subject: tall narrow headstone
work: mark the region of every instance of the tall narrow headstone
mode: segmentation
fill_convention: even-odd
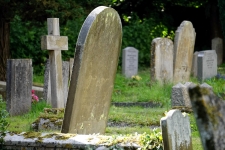
[[[162,134],[163,138],[164,150],[192,150],[192,143],[191,132],[190,123],[189,119],[187,115],[183,115],[180,110],[174,109],[172,110],[171,110],[167,113],[166,117],[161,118],[161,124]]]
[[[48,29],[48,35],[46,36],[42,36],[41,41],[41,46],[42,50],[49,50],[49,57],[50,69],[51,97],[51,104],[53,108],[64,108],[64,101],[63,86],[62,69],[62,65],[61,50],[68,50],[68,38],[65,36],[60,36],[59,23],[59,19],[57,18],[49,18],[47,19]]]
[[[201,87],[197,86],[189,89],[189,93],[193,108],[194,114],[198,128],[200,135],[203,147],[204,150],[224,150],[225,148],[225,140],[224,142],[225,132],[224,128],[225,124],[225,101],[216,96],[211,90]]]
[[[174,44],[174,77],[173,79],[175,84],[181,82],[188,82],[190,78],[192,63],[194,47],[195,42],[195,38],[196,34],[192,24],[190,21],[183,21],[176,31],[175,35]]]
[[[127,77],[131,77],[138,74],[138,50],[133,47],[126,47],[127,48],[123,49],[122,64],[122,74]]]
[[[198,66],[197,63],[197,58],[199,53],[197,50],[196,53],[195,51],[193,55],[192,68],[192,73],[193,77],[197,77],[197,69],[198,71],[197,66]]]
[[[173,43],[170,39],[164,38],[157,38],[152,41],[151,50],[151,80],[154,81],[158,81],[161,83],[165,83],[172,82],[173,80]]]
[[[198,57],[197,64],[198,62],[198,69],[197,76],[198,80],[202,82],[203,80],[211,78],[217,75],[217,55],[215,51],[216,50],[205,50],[207,51],[203,51],[199,52]]]
[[[63,90],[64,94],[64,105],[65,107],[68,95],[68,89],[69,75],[69,70],[70,72],[69,68],[70,70],[69,65],[69,61],[64,61],[62,62],[62,66],[63,80],[63,84],[64,92]]]
[[[7,110],[11,116],[19,115],[27,113],[31,108],[31,102],[32,96],[31,98],[32,82],[32,60],[30,59],[8,59],[7,62],[7,78],[6,89],[7,93],[6,96],[7,106]]]
[[[223,40],[221,38],[217,37],[217,38],[212,39],[212,48],[211,46],[212,50],[215,50],[217,54],[217,65],[221,65],[223,62]]]
[[[71,79],[63,123],[62,130],[63,133],[68,133],[89,134],[98,133],[103,134],[105,131],[111,101],[111,97],[114,85],[114,81],[116,73],[119,56],[120,52],[122,37],[122,27],[120,18],[118,14],[114,9],[103,6],[100,6],[95,9],[89,14],[84,23],[79,34],[76,46],[73,70]]]

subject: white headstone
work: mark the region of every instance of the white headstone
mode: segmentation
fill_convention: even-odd
[[[126,77],[130,77],[134,75],[137,75],[138,71],[138,50],[133,47],[128,47],[124,49],[123,48],[122,64],[122,74],[126,76]]]
[[[221,38],[217,37],[217,38],[212,39],[212,50],[215,50],[217,54],[217,65],[221,65],[223,62],[223,40]]]
[[[161,83],[165,83],[172,82],[173,80],[173,43],[170,39],[164,38],[155,38],[157,39],[153,39],[151,47],[151,80],[155,81],[155,80],[160,82]]]
[[[198,67],[197,77],[199,81],[203,81],[203,80],[211,78],[217,75],[217,55],[215,50],[208,50],[204,51],[200,51],[198,55],[198,61],[197,59]]]
[[[189,118],[187,115],[183,115],[180,110],[174,109],[175,110],[171,110],[167,113],[166,117],[161,118],[161,124],[162,134],[163,138],[164,150],[192,150],[192,144],[191,131]]]

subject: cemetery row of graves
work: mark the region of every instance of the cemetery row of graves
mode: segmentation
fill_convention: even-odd
[[[151,95],[151,86],[157,83],[161,88],[158,95],[162,94],[164,86],[170,85],[169,97],[165,99],[170,102],[165,103],[159,102],[153,97],[147,100],[144,106],[151,105],[147,109],[154,109],[150,107],[165,108],[166,103],[168,112],[164,118],[162,115],[155,125],[161,128],[161,132],[157,132],[153,141],[138,134],[132,136],[114,139],[114,144],[108,142],[113,136],[104,136],[108,125],[109,113],[111,105],[112,95],[121,93],[121,89],[114,85],[117,72],[117,66],[121,47],[122,35],[122,27],[120,17],[114,9],[102,6],[93,10],[86,19],[79,34],[76,46],[75,56],[67,62],[61,60],[61,50],[68,50],[68,38],[59,34],[59,18],[47,18],[48,31],[48,35],[41,37],[41,50],[49,50],[49,58],[46,63],[44,81],[44,87],[32,87],[33,81],[32,59],[9,59],[7,63],[7,79],[5,91],[6,109],[10,116],[24,115],[30,111],[32,106],[31,99],[31,94],[32,88],[36,93],[40,92],[44,101],[50,105],[51,109],[43,109],[44,114],[31,125],[34,131],[42,131],[29,136],[25,133],[11,134],[8,132],[4,138],[6,148],[14,148],[18,147],[27,149],[38,148],[80,149],[89,146],[94,146],[95,149],[105,148],[117,144],[121,148],[166,149],[170,150],[183,149],[194,149],[196,145],[192,145],[192,137],[190,121],[188,115],[182,113],[183,111],[188,112],[194,112],[198,127],[201,128],[200,135],[204,149],[224,149],[224,144],[220,146],[221,138],[224,134],[219,134],[222,129],[224,119],[221,116],[224,110],[219,108],[224,106],[224,102],[213,93],[214,86],[204,82],[207,79],[223,78],[222,74],[218,77],[217,66],[222,64],[222,40],[218,38],[212,40],[212,50],[205,50],[194,53],[194,47],[196,34],[191,22],[187,21],[183,21],[177,29],[174,42],[166,38],[157,38],[152,41],[151,46],[151,65],[149,71],[148,90],[146,95]],[[130,81],[129,84],[130,88],[141,88],[140,82],[141,78],[138,74],[138,50],[133,47],[128,47],[123,50],[123,60],[121,74]],[[57,130],[62,133],[55,133],[50,136],[44,132],[45,129],[50,130]],[[135,106],[128,100],[125,101],[127,106]],[[191,75],[198,80],[196,82],[191,82]],[[224,82],[224,78],[219,80]],[[135,102],[139,102],[138,97]],[[205,138],[205,134],[210,135]],[[206,144],[209,140],[211,144]],[[196,83],[200,83],[198,87]]]

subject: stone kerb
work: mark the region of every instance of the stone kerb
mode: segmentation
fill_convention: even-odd
[[[122,26],[120,18],[118,14],[114,9],[104,6],[100,6],[96,8],[89,14],[84,23],[79,34],[76,46],[73,70],[72,73],[69,90],[67,102],[63,121],[62,132],[65,133],[91,134],[96,133],[104,134],[107,123],[109,108],[110,108],[112,92],[113,92],[114,83],[118,62],[121,47],[122,37]]]
[[[167,83],[172,83],[173,81],[173,43],[170,39],[164,38],[156,38],[155,40],[154,38],[151,44],[151,80],[154,81],[158,81],[162,84]]]
[[[188,82],[190,78],[192,63],[194,47],[196,34],[192,24],[190,21],[183,21],[176,31],[174,41],[174,65],[173,70],[174,68],[173,78],[173,82],[176,84],[180,82],[185,83],[183,82]]]
[[[187,115],[183,115],[180,110],[174,109],[175,110],[171,110],[167,113],[166,117],[161,118],[160,124],[161,123],[162,134],[163,138],[164,150],[192,150],[192,146],[191,131],[189,118]]]
[[[7,104],[6,108],[10,115],[12,116],[21,115],[27,113],[31,108],[31,100],[32,80],[33,76],[32,67],[32,60],[30,59],[8,59],[7,62],[7,73],[6,92],[6,98]]]
[[[53,108],[64,108],[64,99],[63,86],[62,69],[62,65],[61,50],[68,50],[68,38],[65,36],[60,36],[59,23],[59,19],[57,18],[49,18],[47,19],[48,29],[48,35],[44,36],[41,37],[41,46],[42,50],[49,50],[49,54],[50,72],[50,77],[51,83],[50,81],[51,87],[51,104]]]
[[[126,47],[127,48],[123,49],[122,64],[122,73],[124,76],[129,78],[133,76],[138,74],[138,50],[136,48],[132,47]]]

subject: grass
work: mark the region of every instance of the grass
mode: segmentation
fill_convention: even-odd
[[[153,131],[149,128],[159,127],[160,123],[160,119],[163,117],[165,112],[171,110],[170,97],[173,84],[160,85],[159,83],[154,83],[150,82],[150,76],[149,69],[142,69],[137,76],[141,77],[141,80],[136,79],[126,78],[122,75],[120,70],[116,75],[116,78],[112,98],[112,102],[157,102],[162,104],[163,108],[157,108],[125,107],[119,107],[111,106],[108,118],[110,123],[123,125],[125,125],[121,127],[115,126],[106,128],[106,135],[132,134],[136,132],[140,134],[145,133],[150,133]],[[8,128],[9,131],[31,131],[31,123],[34,122],[39,115],[43,110],[44,107],[50,107],[44,102],[40,102],[35,105],[32,105],[32,110],[27,114],[19,116],[13,117],[7,117],[7,121],[11,123]],[[190,119],[192,134],[192,140],[193,146],[195,150],[202,150],[202,148],[195,120],[193,114],[189,114]],[[204,81],[212,86],[215,93],[220,96],[224,94],[225,88],[225,82],[221,79],[213,78],[209,80]],[[34,81],[36,85],[43,85],[44,80],[43,76],[34,76]],[[221,74],[225,74],[225,64],[218,68],[218,70]],[[198,83],[197,79],[192,77],[190,82]],[[3,109],[5,108],[5,104],[1,102],[0,108]]]

